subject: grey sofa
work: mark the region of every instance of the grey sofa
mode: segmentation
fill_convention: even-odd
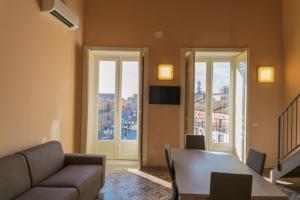
[[[95,199],[100,189],[104,186],[105,178],[105,156],[101,155],[71,154],[64,154],[61,144],[55,140],[6,157],[0,159],[0,200],[10,200],[14,199],[19,200],[91,200]]]

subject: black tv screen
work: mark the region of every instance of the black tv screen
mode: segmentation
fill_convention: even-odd
[[[150,86],[149,103],[152,104],[165,104],[176,105],[180,105],[180,87],[178,86]]]

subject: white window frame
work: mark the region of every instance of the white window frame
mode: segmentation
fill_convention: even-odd
[[[141,62],[139,57],[129,56],[100,56],[96,58],[98,64],[101,61],[112,61],[116,62],[116,66],[115,87],[115,102],[114,109],[115,107],[114,120],[115,131],[114,136],[114,140],[122,141],[132,143],[139,141],[140,130],[138,128],[137,131],[137,136],[136,140],[122,140],[121,135],[121,130],[122,102],[122,71],[123,67],[122,62],[131,61]],[[111,141],[113,140],[99,140],[98,137],[98,131],[96,134],[96,139],[101,142],[106,142]],[[139,128],[140,126],[140,117],[141,116],[137,115],[137,124]],[[138,99],[138,111],[140,112],[139,108],[141,103],[139,97]],[[96,85],[97,91],[99,91],[99,84]],[[141,95],[139,89],[137,95]],[[97,112],[97,119],[99,119],[99,116]],[[98,129],[98,123],[97,125],[97,131]],[[96,72],[99,74],[99,71]],[[137,81],[140,83],[140,80]],[[140,65],[139,63],[139,67],[140,69]],[[138,78],[140,79],[140,75]],[[98,80],[99,82],[99,78],[98,76]],[[139,84],[139,88],[141,87]]]
[[[233,152],[234,136],[234,124],[235,112],[234,108],[235,94],[235,64],[234,59],[230,58],[222,57],[207,57],[195,56],[195,62],[206,62],[206,108],[210,109],[206,111],[206,120],[205,131],[207,148],[210,150],[211,149],[218,151],[226,151],[231,153]],[[229,91],[230,89],[229,100],[230,98],[229,105],[229,143],[213,143],[212,140],[212,126],[212,117],[213,109],[212,103],[213,81],[213,62],[230,62],[230,86]]]

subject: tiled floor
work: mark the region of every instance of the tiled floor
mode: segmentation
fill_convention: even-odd
[[[112,169],[107,169],[106,182],[105,187],[102,189],[99,195],[99,199],[106,200],[168,200],[170,193],[170,185],[168,182],[148,174],[132,169],[133,170],[123,169]]]
[[[128,169],[125,167],[108,167],[106,174],[106,183],[104,188],[100,191],[99,196],[99,200],[169,200],[170,192],[170,180],[167,169],[162,167],[148,168],[144,168],[140,171],[136,169]],[[300,200],[300,184],[294,184],[290,185],[278,185],[276,186],[288,195],[290,200]],[[284,180],[285,182],[294,183],[299,182],[294,180],[288,179],[290,180]],[[264,174],[265,177],[268,177],[268,170]]]

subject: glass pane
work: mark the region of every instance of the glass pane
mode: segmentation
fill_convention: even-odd
[[[206,115],[206,62],[196,62],[195,65],[195,78],[194,105],[194,134],[199,135],[205,135]]]
[[[116,62],[114,61],[100,61],[99,64],[99,84],[98,107],[98,139],[101,140],[112,140],[114,139],[115,131],[114,123],[115,101],[115,90]]]
[[[122,106],[121,129],[121,139],[124,140],[136,140],[137,138],[137,128],[138,106],[138,76],[139,62],[137,61],[123,61],[122,64]]]
[[[229,143],[229,114],[230,108],[229,110],[230,92],[230,62],[213,62],[213,80],[212,103],[213,108],[212,123],[212,143]]]

